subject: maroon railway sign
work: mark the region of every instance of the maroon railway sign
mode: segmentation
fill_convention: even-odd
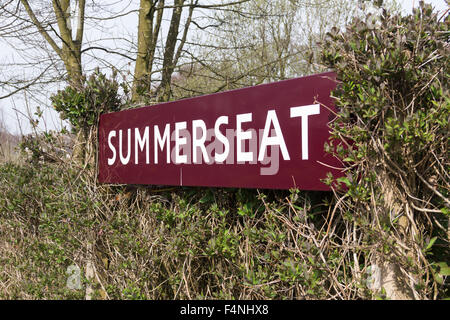
[[[315,75],[251,87],[101,115],[99,122],[99,182],[104,183],[228,187],[285,189],[296,188],[304,190],[330,190],[322,181],[330,171],[335,176],[342,175],[337,168],[342,166],[339,160],[324,152],[324,144],[330,136],[328,124],[334,117],[334,106],[330,93],[336,86],[334,73],[324,73]]]

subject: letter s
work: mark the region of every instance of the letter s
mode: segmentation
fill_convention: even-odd
[[[113,165],[116,159],[116,151],[114,146],[111,141],[112,138],[116,136],[116,132],[117,131],[113,130],[109,132],[108,139],[108,145],[109,147],[112,152],[112,158],[108,158],[108,165]]]

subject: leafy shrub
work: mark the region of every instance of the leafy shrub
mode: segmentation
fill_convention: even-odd
[[[84,83],[83,87],[79,88],[68,86],[63,90],[59,90],[55,95],[51,96],[51,101],[55,110],[59,112],[63,120],[68,119],[75,133],[81,130],[86,130],[92,126],[97,124],[97,120],[99,115],[104,112],[111,112],[120,110],[122,103],[118,92],[120,84],[115,80],[116,76],[114,72],[111,79],[109,79],[97,69]]]
[[[415,280],[406,285],[415,298],[445,295],[446,288],[442,281],[435,282],[429,274],[436,274],[433,264],[441,260],[449,261],[447,228],[449,207],[450,167],[448,153],[450,108],[449,87],[449,17],[439,16],[432,11],[432,7],[421,2],[420,6],[409,16],[393,15],[383,10],[382,14],[367,17],[366,21],[355,20],[344,32],[333,30],[323,48],[322,62],[336,71],[339,84],[334,94],[340,112],[333,125],[333,138],[348,142],[336,147],[336,152],[350,167],[346,180],[349,189],[339,203],[343,213],[350,212],[349,218],[361,225],[356,230],[370,235],[370,242],[378,247],[379,254],[375,254],[376,259],[389,260],[399,266],[406,280],[410,275]],[[439,239],[433,246],[434,257],[423,250],[434,235]]]
[[[93,186],[85,173],[56,162],[44,162],[19,164],[5,164],[0,167],[0,250],[0,275],[8,275],[8,288],[0,288],[2,298],[76,299],[83,298],[89,285],[98,291],[93,297],[115,299],[185,299],[224,298],[233,299],[272,298],[281,299],[304,298],[324,298],[339,291],[339,281],[347,281],[341,278],[332,281],[331,273],[345,274],[343,257],[318,246],[315,239],[320,237],[327,206],[312,204],[311,196],[323,199],[323,194],[280,191],[263,193],[253,190],[198,188],[177,188],[167,191],[142,187],[131,191],[121,186]],[[74,290],[67,287],[68,268],[73,265],[81,267],[82,289]],[[90,283],[84,276],[87,259],[93,261],[100,284]]]
[[[83,245],[85,238],[85,231],[91,225],[87,218],[86,213],[91,205],[90,201],[83,190],[76,187],[77,181],[75,172],[60,165],[43,163],[23,163],[19,165],[8,163],[0,166],[0,229],[0,259],[2,284],[10,284],[5,287],[0,287],[0,297],[4,299],[79,299],[84,297],[84,292],[71,290],[66,285],[67,278],[66,271],[69,265],[77,265],[82,266],[85,259]],[[69,190],[76,191],[72,194]]]

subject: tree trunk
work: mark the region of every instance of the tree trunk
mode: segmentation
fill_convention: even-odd
[[[170,26],[167,38],[166,43],[164,54],[163,64],[162,77],[159,90],[160,94],[159,101],[169,101],[171,94],[171,77],[173,73],[175,66],[176,62],[174,59],[175,49],[178,37],[180,21],[181,20],[182,6],[185,0],[175,0],[175,7],[173,10]]]
[[[379,251],[375,251],[372,256],[371,275],[372,283],[368,286],[376,295],[380,294],[384,289],[386,298],[394,300],[411,300],[415,298],[414,294],[410,288],[410,279],[413,279],[413,275],[409,274],[409,277],[405,276],[400,269],[400,265],[391,261],[395,261],[395,257],[393,253],[386,254]],[[379,172],[380,180],[383,184],[384,196],[384,212],[388,215],[384,220],[392,221],[395,217],[399,217],[398,221],[397,232],[404,235],[404,239],[411,231],[411,225],[404,207],[398,197],[400,193],[395,191],[395,183],[384,172]],[[411,256],[411,252],[401,252],[405,256]]]
[[[164,0],[159,1],[147,0],[141,0],[140,3],[138,29],[138,48],[136,60],[132,93],[132,101],[137,102],[144,93],[151,91],[151,76],[158,35],[160,30],[164,6]]]

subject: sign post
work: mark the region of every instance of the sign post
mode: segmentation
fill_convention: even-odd
[[[335,109],[330,93],[336,86],[334,73],[329,72],[315,75],[219,93],[101,115],[99,122],[99,182],[104,183],[168,185],[284,189],[297,188],[303,190],[331,190],[321,181],[330,172],[337,177],[343,174],[336,168],[343,167],[340,161],[324,151],[324,144],[329,138],[329,122],[333,120]]]

